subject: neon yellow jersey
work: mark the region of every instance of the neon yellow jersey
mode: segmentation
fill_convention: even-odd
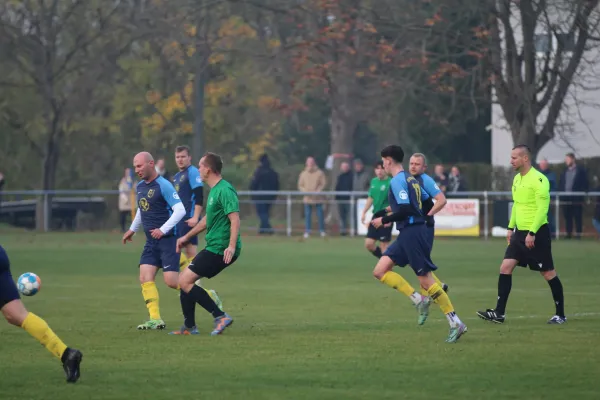
[[[532,167],[526,175],[517,174],[514,178],[512,188],[513,205],[509,225],[509,229],[517,228],[519,230],[524,230],[536,233],[540,227],[548,222],[547,217],[550,201],[550,195],[549,182],[545,175]]]

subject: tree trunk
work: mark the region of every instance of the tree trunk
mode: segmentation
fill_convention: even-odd
[[[204,113],[205,91],[205,87],[206,83],[205,74],[204,62],[198,57],[197,71],[195,75],[194,88],[194,93],[193,97],[194,101],[194,109],[193,140],[192,151],[193,159],[192,163],[196,166],[197,161],[202,157],[204,125]]]
[[[48,141],[46,145],[46,150],[42,168],[42,172],[41,189],[44,191],[50,191],[55,189],[56,176],[59,154],[60,133],[54,132],[50,132]],[[36,207],[36,229],[43,232],[46,228],[45,220],[49,222],[47,228],[50,229],[52,218],[52,195],[43,195],[38,201]]]

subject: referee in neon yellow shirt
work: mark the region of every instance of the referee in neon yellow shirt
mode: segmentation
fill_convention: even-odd
[[[550,200],[549,180],[542,173],[532,167],[530,149],[524,145],[514,147],[511,153],[511,165],[518,174],[514,178],[512,188],[513,205],[507,233],[508,244],[500,270],[497,303],[496,308],[476,312],[481,319],[502,324],[505,320],[505,310],[512,284],[512,274],[516,266],[527,267],[534,271],[539,271],[549,284],[556,308],[555,314],[547,323],[552,324],[561,324],[565,323],[563,286],[555,270],[551,250],[551,236],[547,218]]]

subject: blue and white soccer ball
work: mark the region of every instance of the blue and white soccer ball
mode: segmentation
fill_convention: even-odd
[[[17,285],[18,290],[22,295],[27,296],[32,296],[39,292],[41,288],[41,280],[36,274],[28,272],[23,274],[18,278]]]

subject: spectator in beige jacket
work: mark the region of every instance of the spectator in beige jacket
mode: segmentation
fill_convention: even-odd
[[[124,170],[124,174],[119,183],[119,199],[118,203],[119,213],[119,217],[120,225],[122,232],[127,231],[126,226],[127,218],[131,213],[131,191],[133,183],[130,167]]]
[[[301,173],[298,180],[298,190],[302,192],[322,192],[327,184],[327,180],[325,174],[317,165],[313,157],[308,157],[306,161],[306,167]],[[317,215],[319,230],[322,237],[325,236],[325,229],[323,207],[324,197],[318,195],[308,194],[303,197],[305,220],[305,229],[304,238],[310,237],[312,222],[312,210],[314,205]]]

